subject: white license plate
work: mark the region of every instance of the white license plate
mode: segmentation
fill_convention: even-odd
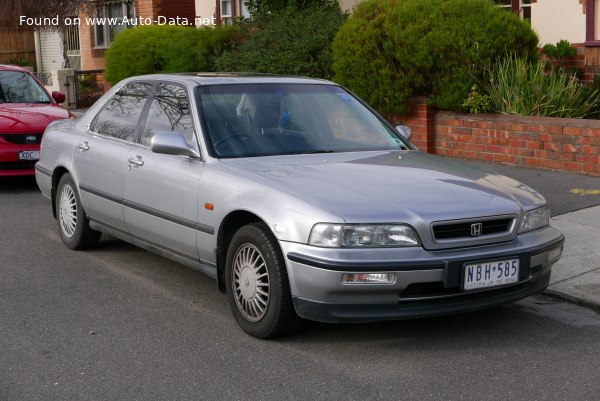
[[[471,263],[464,265],[464,290],[467,291],[504,285],[518,282],[519,274],[519,259],[509,259],[505,260],[501,260]]]
[[[39,160],[40,152],[38,151],[20,151],[18,154],[18,159],[21,160]]]

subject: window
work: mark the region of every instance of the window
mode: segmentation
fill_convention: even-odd
[[[141,82],[135,82],[126,85],[121,89],[107,102],[90,127],[90,131],[103,135],[128,141],[134,141],[136,134],[136,130],[139,118],[145,105],[152,87],[151,83]]]
[[[178,132],[183,134],[186,140],[190,144],[194,144],[194,132],[192,118],[190,114],[188,97],[185,89],[177,85],[169,84],[160,84],[152,100],[144,130],[142,133],[140,142],[144,145],[149,146],[152,138],[156,133]]]
[[[0,71],[0,103],[51,103],[51,101],[46,93],[32,76],[26,73],[17,71]]]
[[[107,48],[119,32],[131,26],[124,22],[124,18],[130,19],[135,18],[133,0],[114,0],[104,2],[95,6],[94,11],[94,46],[97,48]]]
[[[518,13],[521,18],[526,20],[531,21],[531,2],[536,3],[536,0],[495,0],[499,7],[501,7],[513,12]]]
[[[205,85],[198,88],[201,103],[200,110],[206,142],[215,157],[224,158],[309,153],[325,153],[376,150],[404,150],[408,149],[397,132],[345,90],[335,85],[305,84],[264,84]]]
[[[232,24],[234,19],[239,18],[237,17],[249,18],[250,15],[245,5],[245,0],[219,0],[219,13],[220,17],[219,20],[221,24],[226,25]]]

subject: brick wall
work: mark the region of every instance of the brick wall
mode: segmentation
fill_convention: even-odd
[[[187,18],[190,23],[192,23],[195,17],[195,0],[134,0],[134,5],[137,17],[151,18],[152,20],[156,20],[160,16],[168,18]]]
[[[421,150],[445,156],[492,161],[511,165],[560,170],[590,175],[600,176],[600,120],[566,119],[556,118],[515,116],[495,114],[465,114],[443,111],[437,111],[425,104],[425,98],[411,99],[409,106],[409,113],[405,116],[389,116],[390,121],[397,124],[407,124],[413,131],[413,143]]]

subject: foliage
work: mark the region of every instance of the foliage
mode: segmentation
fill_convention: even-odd
[[[214,58],[222,53],[229,38],[230,27],[215,27],[217,28],[208,27],[197,29],[187,29],[174,35],[173,39],[169,46],[165,51],[166,64],[163,70],[165,72],[214,71]]]
[[[513,55],[498,62],[490,71],[489,79],[486,83],[484,88],[487,92],[495,109],[499,112],[510,114],[540,116],[572,118],[585,118],[600,104],[600,97],[598,91],[589,92],[574,76],[557,73],[546,74],[543,62],[530,63]]]
[[[600,98],[600,75],[594,75],[591,87],[586,87],[584,90],[584,96],[591,98],[595,96]],[[600,119],[600,100],[594,104],[594,105],[588,114],[586,118],[596,119]]]
[[[8,61],[8,64],[20,66],[22,67],[31,66],[31,62],[30,62],[29,58],[21,56],[22,57],[19,57],[13,58]]]
[[[546,63],[545,67],[547,71],[565,74],[573,75],[579,79],[583,79],[584,74],[582,70],[576,67],[565,66],[565,60],[576,56],[576,49],[572,47],[567,40],[562,40],[554,44],[545,44],[541,53],[551,60]]]
[[[0,14],[0,27],[7,27],[22,28],[20,17],[24,16],[28,18],[42,18],[57,17],[58,24],[62,25],[65,17],[72,17],[78,14],[78,11],[89,7],[89,0],[46,0],[42,1],[36,0],[11,0],[2,2],[2,11]],[[45,28],[54,28],[47,26]]]
[[[335,9],[340,6],[337,0],[246,0],[244,3],[251,15],[255,16],[261,14],[265,14],[272,13],[279,14],[283,12],[296,12],[308,9],[315,8]]]
[[[293,13],[287,12],[255,15],[251,20],[240,21],[234,25],[231,44],[215,62],[216,69],[222,71],[240,71],[282,74],[301,75],[324,78],[330,78],[332,74],[331,65],[332,61],[331,44],[335,35],[347,17],[337,5],[335,8],[315,7]]]
[[[567,40],[562,40],[554,44],[545,44],[542,50],[542,53],[553,59],[562,59],[568,57],[573,57],[576,55],[576,51],[570,44]]]
[[[462,104],[463,109],[464,109],[470,113],[487,113],[493,111],[492,104],[490,98],[487,94],[481,94],[477,86],[478,85],[473,85],[466,100]]]
[[[412,95],[428,95],[432,104],[444,109],[463,110],[463,104],[472,86],[484,77],[486,67],[493,61],[503,57],[509,49],[526,58],[533,59],[537,57],[536,48],[538,38],[527,22],[520,20],[517,16],[498,7],[488,0],[366,0],[356,6],[353,13],[336,37],[333,46],[335,81],[348,87],[384,113],[406,112],[406,99]]]
[[[228,39],[229,28],[204,28],[198,29],[180,26],[156,25],[147,25],[125,30],[119,33],[106,53],[106,67],[105,76],[108,82],[113,84],[127,77],[144,74],[163,72],[213,71],[214,59],[223,49]]]

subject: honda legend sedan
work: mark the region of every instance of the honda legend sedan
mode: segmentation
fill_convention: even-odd
[[[34,174],[34,165],[39,157],[40,144],[43,132],[50,123],[56,120],[70,118],[70,113],[58,104],[65,101],[65,95],[57,91],[50,94],[30,72],[23,68],[11,65],[0,65],[0,176],[18,176]]]
[[[72,250],[93,247],[104,232],[210,275],[227,297],[234,317],[244,331],[258,338],[278,337],[296,330],[303,318],[324,322],[363,322],[424,317],[476,310],[507,303],[544,291],[549,283],[551,268],[561,255],[564,236],[549,225],[549,208],[541,194],[510,178],[470,168],[460,162],[420,152],[410,142],[407,127],[394,127],[349,91],[331,82],[307,78],[234,74],[145,75],[124,80],[109,91],[80,119],[55,122],[47,129],[41,144],[41,159],[36,165],[36,179],[43,195],[50,199],[62,241]]]

